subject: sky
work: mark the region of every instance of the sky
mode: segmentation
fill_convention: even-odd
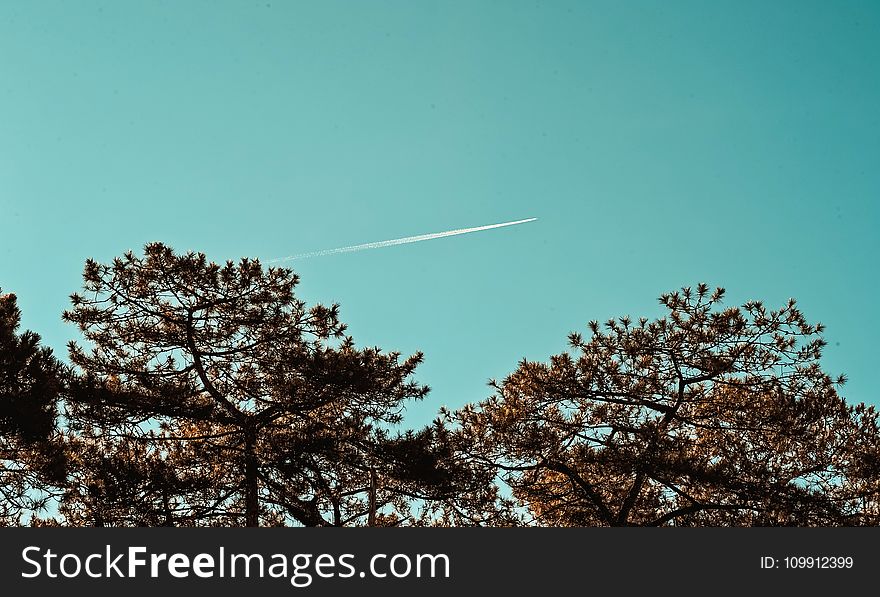
[[[536,222],[432,241],[289,262],[302,278],[297,294],[310,302],[341,303],[341,315],[358,345],[426,355],[416,378],[433,389],[425,401],[409,409],[408,424],[429,422],[442,404],[454,408],[490,396],[486,381],[511,373],[521,358],[543,360],[566,349],[566,336],[596,318],[660,315],[659,294],[701,281],[728,289],[728,305],[759,298],[775,308],[794,296],[809,320],[827,325],[824,369],[851,379],[841,392],[849,401],[880,403],[875,387],[880,204],[880,2],[641,2],[431,1],[311,2],[166,1],[36,2],[0,1],[0,287],[18,295],[24,326],[37,331],[61,357],[77,330],[60,320],[89,256],[103,262],[155,240],[221,261],[249,256],[263,260],[395,238],[537,217]]]

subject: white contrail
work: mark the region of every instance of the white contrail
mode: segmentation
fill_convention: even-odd
[[[308,258],[325,256],[371,249],[381,248],[442,238],[510,226],[531,222],[538,218],[528,218],[520,220],[476,227],[459,229],[381,241],[304,253],[270,260],[266,263],[275,263]]]

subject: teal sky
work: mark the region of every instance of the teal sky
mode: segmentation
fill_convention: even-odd
[[[87,257],[105,260],[155,240],[221,260],[250,256],[266,259],[316,250],[538,216],[535,223],[428,242],[294,262],[307,301],[338,302],[358,344],[426,354],[418,379],[434,388],[426,401],[410,410],[414,425],[431,419],[442,403],[454,407],[487,397],[486,379],[511,372],[520,358],[543,359],[564,349],[566,335],[592,319],[659,314],[659,293],[702,281],[727,287],[731,304],[758,297],[774,307],[794,295],[809,320],[827,323],[826,371],[848,374],[847,399],[876,403],[877,308],[880,199],[880,2],[327,2],[16,2],[0,0],[0,286],[19,295],[24,323],[61,354],[75,330],[59,321]]]

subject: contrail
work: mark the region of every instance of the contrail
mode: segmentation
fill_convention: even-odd
[[[528,218],[515,221],[446,231],[375,242],[298,254],[270,260],[266,263],[276,263],[299,259],[327,256],[343,253],[354,252],[363,250],[380,248],[425,241],[510,226],[531,222],[538,218]]]

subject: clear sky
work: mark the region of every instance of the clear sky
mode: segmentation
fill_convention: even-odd
[[[154,239],[219,260],[273,257],[538,216],[538,222],[434,241],[293,262],[307,301],[338,302],[358,344],[426,354],[417,378],[434,389],[426,401],[410,411],[413,424],[429,421],[442,403],[454,407],[487,397],[486,379],[511,372],[520,358],[543,359],[566,348],[565,336],[591,319],[659,314],[658,294],[699,281],[727,287],[732,304],[756,297],[776,306],[794,295],[810,321],[827,323],[826,370],[851,377],[843,393],[852,401],[880,402],[876,389],[878,223],[880,216],[880,6],[879,2],[538,2],[534,1],[262,2],[0,1],[0,287],[18,294],[24,322],[60,353],[76,331],[59,320],[88,256],[105,261]]]

